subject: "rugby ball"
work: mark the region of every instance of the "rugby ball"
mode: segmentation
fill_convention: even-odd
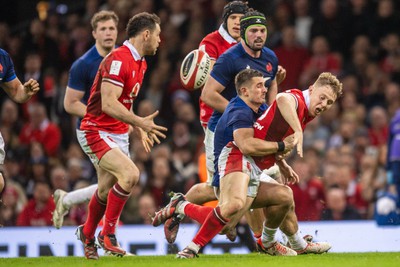
[[[201,88],[205,83],[208,77],[210,71],[211,63],[210,58],[206,52],[197,49],[192,51],[186,56],[182,62],[180,70],[180,80],[183,87],[190,90]]]

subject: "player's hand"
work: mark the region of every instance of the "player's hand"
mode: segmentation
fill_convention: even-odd
[[[28,96],[32,96],[37,93],[40,89],[39,83],[35,80],[34,79],[30,79],[26,82],[25,82],[23,86],[25,91]]]
[[[299,181],[299,177],[297,173],[286,163],[287,162],[283,160],[278,162],[277,162],[281,175],[281,177],[283,184],[291,184],[298,183]]]
[[[276,81],[278,85],[285,80],[286,76],[286,69],[284,68],[280,65],[278,65],[278,69],[276,75]]]
[[[159,111],[155,111],[154,113],[150,115],[143,118],[142,119],[140,125],[137,125],[140,127],[147,133],[152,140],[158,142],[156,143],[160,143],[159,137],[164,138],[166,138],[166,135],[161,131],[167,131],[167,127],[160,126],[154,123],[154,118],[158,115]]]
[[[139,127],[135,127],[138,134],[142,143],[142,144],[145,149],[145,151],[149,153],[154,145],[154,141],[149,137],[148,133],[146,133],[143,129]]]
[[[294,148],[295,144],[295,135],[293,134],[288,136],[283,140],[283,141],[285,145],[285,148],[283,152],[281,152],[281,154],[285,154],[289,152]]]
[[[303,132],[301,131],[299,131],[294,133],[294,143],[296,146],[297,154],[301,157],[303,157]]]

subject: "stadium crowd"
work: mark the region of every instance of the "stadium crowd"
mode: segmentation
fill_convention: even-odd
[[[91,15],[100,10],[114,10],[119,16],[119,32],[117,44],[121,45],[126,38],[124,26],[132,15],[144,11],[157,14],[161,19],[161,43],[156,56],[145,58],[150,66],[134,109],[139,116],[146,116],[160,109],[156,122],[169,128],[166,139],[147,154],[136,139],[131,139],[131,156],[140,170],[140,181],[127,203],[121,217],[122,224],[151,224],[149,216],[169,202],[168,191],[186,192],[194,184],[205,179],[203,144],[204,135],[198,117],[198,100],[201,90],[191,91],[183,89],[179,80],[180,63],[187,53],[196,48],[204,36],[219,27],[225,0],[87,0],[83,1],[55,1],[49,2],[29,1],[32,6],[18,9],[19,1],[9,4],[17,10],[0,16],[0,47],[8,52],[13,59],[18,76],[22,82],[32,77],[40,82],[41,91],[26,104],[17,105],[4,94],[0,95],[1,110],[0,129],[6,144],[6,158],[3,172],[7,182],[0,211],[0,224],[4,226],[35,226],[52,225],[51,213],[54,209],[52,194],[56,189],[69,191],[96,183],[95,170],[77,142],[75,131],[75,118],[67,114],[62,105],[71,64],[93,45],[90,22]],[[275,51],[280,63],[287,71],[286,79],[279,85],[279,91],[294,88],[303,89],[318,77],[321,72],[328,71],[337,75],[343,83],[344,95],[334,107],[309,124],[304,134],[304,157],[292,156],[288,160],[301,178],[299,184],[292,185],[298,221],[372,219],[377,198],[386,188],[386,164],[389,123],[400,105],[400,4],[393,0],[254,0],[248,5],[267,14],[268,26],[267,46]],[[71,209],[63,225],[79,225],[85,222],[87,205],[83,204]]]

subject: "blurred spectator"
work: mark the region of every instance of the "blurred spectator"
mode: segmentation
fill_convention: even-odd
[[[21,186],[11,181],[8,181],[4,192],[2,198],[3,203],[0,204],[0,227],[9,226],[15,226],[16,224],[18,215],[22,210],[25,206],[27,202],[27,198],[23,189]]]
[[[155,202],[156,207],[162,207],[169,203],[170,197],[168,196],[168,192],[171,191],[177,192],[181,192],[180,188],[177,188],[175,184],[175,176],[171,169],[170,163],[168,159],[163,157],[158,157],[153,159],[152,166],[151,174],[148,178],[147,184],[144,189],[144,190],[149,192],[153,198]]]
[[[52,168],[50,172],[50,180],[53,191],[60,189],[67,192],[71,191],[70,183],[69,181],[69,177],[67,176],[67,172],[63,165],[57,165]]]
[[[148,193],[144,193],[139,197],[138,202],[138,208],[139,218],[138,223],[143,224],[151,225],[152,224],[152,220],[150,215],[154,214],[157,210],[156,204],[154,199],[152,195]]]
[[[320,0],[320,11],[318,15],[314,18],[311,30],[311,38],[313,39],[318,36],[324,36],[331,47],[332,51],[336,52],[340,52],[341,54],[346,55],[347,50],[347,42],[342,41],[351,39],[349,35],[349,19],[347,14],[340,5],[342,1],[334,0]]]
[[[358,213],[362,216],[360,217],[366,219],[369,204],[366,199],[363,198],[361,185],[356,179],[354,172],[350,166],[346,165],[339,165],[334,181],[335,181],[334,185],[344,191],[348,204],[357,209]],[[328,200],[328,195],[327,198]]]
[[[10,99],[6,99],[2,104],[1,108],[0,123],[0,131],[4,140],[5,144],[7,144],[7,150],[15,150],[19,148],[19,141],[18,136],[20,132],[22,127],[22,123],[19,119],[19,112],[18,107],[16,103]]]
[[[304,48],[308,48],[311,34],[311,27],[313,22],[313,18],[310,16],[309,11],[309,0],[294,0],[293,8],[294,14],[294,25],[297,37],[299,42]]]
[[[304,69],[300,76],[300,84],[301,88],[305,88],[315,80],[321,72],[325,72],[326,71],[331,72],[334,74],[338,74],[341,69],[341,60],[337,53],[336,55],[330,51],[330,44],[324,36],[320,35],[313,38],[311,44],[311,56],[308,60],[304,62]]]
[[[370,144],[373,146],[377,146],[378,147],[384,145],[386,145],[389,132],[389,128],[387,115],[385,109],[379,106],[376,106],[371,109],[369,113],[369,123],[368,132],[370,140]]]
[[[351,220],[358,220],[362,218],[355,208],[347,203],[345,191],[343,189],[334,187],[327,190],[326,196],[326,208],[322,211],[321,216],[321,220]]]
[[[377,6],[375,16],[373,19],[373,23],[371,31],[372,35],[371,36],[371,40],[377,44],[381,41],[382,37],[387,35],[387,34],[395,32],[399,33],[398,25],[400,25],[400,19],[398,15],[398,9],[395,8],[396,4],[391,0],[381,0],[377,2]]]
[[[300,182],[296,184],[290,185],[291,189],[293,190],[293,194],[295,203],[295,212],[299,221],[317,221],[320,219],[320,215],[323,208],[323,204],[325,201],[325,194],[323,185],[321,180],[311,174],[310,167],[307,163],[307,161],[301,158],[297,158],[292,165],[293,170],[298,174],[300,178]]]
[[[279,60],[279,64],[285,68],[287,72],[285,80],[279,85],[280,91],[281,91],[298,87],[299,81],[300,76],[303,71],[304,64],[309,58],[308,50],[305,48],[299,45],[296,34],[294,26],[287,26],[282,29],[282,44],[276,48],[274,50]]]
[[[58,126],[52,122],[48,119],[44,105],[40,103],[33,103],[29,108],[29,121],[26,123],[24,125],[19,136],[19,139],[22,145],[29,146],[33,142],[38,142],[44,145],[45,150],[47,155],[51,157],[57,157],[58,155],[61,139],[61,132]]]
[[[30,200],[22,211],[19,215],[17,221],[17,226],[51,226],[52,224],[51,218],[52,218],[51,212],[55,207],[53,199],[51,196],[51,190],[49,184],[42,182],[36,182],[34,189],[34,197]]]
[[[59,63],[58,56],[59,54],[57,45],[55,41],[46,35],[46,30],[44,22],[39,19],[40,18],[35,18],[30,22],[29,33],[24,39],[22,43],[21,51],[24,53],[29,53],[33,51],[39,54],[41,59],[43,63],[43,69],[52,68],[57,69],[58,63]]]

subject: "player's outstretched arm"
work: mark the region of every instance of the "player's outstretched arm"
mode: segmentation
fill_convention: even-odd
[[[40,89],[39,83],[35,80],[34,79],[30,79],[22,85],[21,81],[17,78],[9,82],[5,82],[3,85],[4,89],[11,99],[18,103],[24,103],[28,101],[33,95],[37,93]]]

